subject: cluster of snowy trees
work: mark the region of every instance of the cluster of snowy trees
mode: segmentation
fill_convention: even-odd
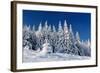
[[[31,50],[35,51],[39,49],[40,49],[40,52],[43,48],[43,44],[44,46],[45,42],[47,42],[51,45],[48,46],[52,48],[48,49],[51,50],[50,53],[65,53],[74,55],[85,56],[91,56],[91,52],[90,41],[88,40],[81,40],[78,32],[76,32],[75,36],[72,29],[72,27],[73,26],[69,25],[69,28],[67,23],[65,19],[64,23],[63,28],[61,23],[59,20],[58,28],[56,29],[57,28],[53,25],[48,25],[47,20],[44,25],[43,27],[42,23],[40,23],[37,30],[36,29],[34,24],[33,27],[32,27],[25,25],[23,27],[23,49],[26,46],[28,46],[28,49]]]

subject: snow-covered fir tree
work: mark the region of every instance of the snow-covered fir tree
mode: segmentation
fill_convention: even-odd
[[[24,25],[23,28],[23,48],[28,47],[29,50],[36,51],[39,49],[41,50],[39,51],[43,51],[44,48],[47,51],[45,52],[50,51],[50,54],[55,53],[63,53],[72,55],[87,56],[91,56],[91,47],[90,40],[82,40],[80,37],[79,32],[76,32],[76,35],[73,31],[71,23],[69,26],[66,20],[64,20],[64,22],[63,27],[60,20],[58,23],[58,28],[55,27],[55,25],[52,25],[48,24],[47,20],[44,25],[43,23],[42,25],[41,21],[38,27],[38,29],[35,29],[35,25],[33,25],[32,29],[30,26]],[[46,45],[46,49],[45,46],[42,45]],[[47,45],[48,44],[50,45]]]

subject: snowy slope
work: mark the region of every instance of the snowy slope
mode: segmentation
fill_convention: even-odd
[[[82,56],[75,55],[71,55],[66,53],[55,53],[47,54],[49,53],[45,54],[40,54],[40,52],[38,51],[36,52],[35,50],[35,52],[31,50],[25,49],[24,48],[23,57],[23,61],[24,63],[29,62],[41,62],[54,61],[59,61],[72,60],[79,60],[90,59],[90,57]]]

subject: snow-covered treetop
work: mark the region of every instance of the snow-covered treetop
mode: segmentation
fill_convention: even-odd
[[[72,29],[72,25],[70,23],[69,31],[72,33],[73,32]]]
[[[79,44],[80,42],[80,37],[78,32],[76,32],[76,39]]]
[[[48,29],[48,25],[46,20],[45,24],[45,28]]]
[[[68,33],[68,28],[66,20],[64,22],[64,29],[65,33]]]
[[[25,30],[30,31],[31,27],[30,29],[30,24],[29,26],[25,25],[24,28]]]
[[[52,28],[51,30],[51,25],[50,26],[49,24],[48,29],[51,33]]]
[[[53,26],[53,32],[56,32],[56,29],[54,25]]]
[[[88,46],[92,45],[91,44],[89,38],[88,41]]]
[[[35,31],[35,25],[33,25],[32,30],[33,31]]]
[[[61,32],[62,30],[62,26],[61,21],[59,21],[58,30],[58,32]]]
[[[42,30],[42,26],[41,22],[40,22],[38,30],[41,31]]]

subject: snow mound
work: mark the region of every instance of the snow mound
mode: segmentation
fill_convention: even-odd
[[[41,54],[41,52],[37,51],[27,50],[29,49],[24,49],[23,56],[23,63],[37,62],[43,62],[56,61],[63,61],[76,60],[81,60],[90,59],[90,57],[84,56],[73,55],[64,53],[53,53],[49,54],[51,53]]]

